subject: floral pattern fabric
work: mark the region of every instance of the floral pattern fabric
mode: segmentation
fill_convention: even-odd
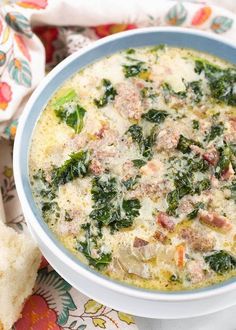
[[[146,26],[180,26],[210,31],[232,40],[236,40],[236,18],[232,12],[201,2],[197,3],[171,1],[151,0],[130,0],[123,3],[116,1],[111,4],[111,0],[103,0],[102,5],[100,0],[87,1],[81,0],[74,1],[66,0],[8,0],[0,9],[0,135],[5,139],[0,139],[0,184],[6,216],[8,224],[19,231],[27,230],[15,188],[12,167],[12,149],[19,116],[29,95],[46,73],[67,56],[97,39],[119,32]],[[137,330],[132,317],[126,314],[114,310],[86,297],[73,288],[53,270],[46,260],[42,259],[33,295],[26,301],[22,313],[22,317],[14,326],[14,330],[61,330],[65,329],[78,330],[108,329]],[[63,11],[63,21],[61,16]]]

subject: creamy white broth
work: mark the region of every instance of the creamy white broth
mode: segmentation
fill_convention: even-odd
[[[151,47],[124,51],[102,59],[78,72],[55,93],[40,117],[33,134],[29,161],[30,175],[34,197],[48,226],[62,243],[83,262],[112,278],[141,287],[164,290],[190,289],[214,284],[235,276],[236,260],[236,110],[236,97],[235,93],[236,71],[234,66],[210,55],[190,50],[167,47]]]

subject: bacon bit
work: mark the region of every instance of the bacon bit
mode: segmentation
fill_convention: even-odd
[[[219,159],[219,155],[218,151],[214,148],[208,151],[203,154],[203,159],[207,161],[210,164],[214,166],[218,163]]]
[[[90,165],[90,169],[94,175],[99,175],[103,173],[104,171],[104,169],[101,163],[96,159],[92,159]]]
[[[199,210],[199,217],[201,222],[212,227],[220,230],[225,233],[230,231],[232,229],[232,225],[229,219],[214,212],[211,213],[204,210]]]
[[[137,248],[145,246],[149,244],[149,242],[138,237],[136,237],[134,238],[133,247]]]
[[[182,244],[181,244],[176,247],[177,259],[177,265],[179,268],[183,268],[185,263],[185,246]]]
[[[175,224],[165,212],[159,212],[159,213],[156,219],[157,223],[161,225],[161,226],[169,231],[173,231],[174,230]]]
[[[190,228],[185,228],[183,229],[182,229],[180,234],[182,238],[186,240],[190,246],[194,251],[205,252],[211,251],[214,247],[215,242],[214,238],[210,237],[210,236],[200,232],[200,231]]]
[[[221,176],[221,179],[225,181],[229,180],[233,175],[234,177],[234,170],[231,163],[230,162],[228,169],[225,170]]]
[[[154,234],[153,237],[154,239],[164,244],[166,243],[168,239],[166,235],[160,231],[157,230]]]

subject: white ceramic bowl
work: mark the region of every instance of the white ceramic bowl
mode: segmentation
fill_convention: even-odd
[[[32,95],[21,118],[17,132],[14,149],[14,172],[17,190],[23,210],[29,229],[36,240],[43,254],[56,271],[74,287],[90,297],[108,306],[132,314],[152,318],[180,318],[197,316],[223,309],[236,303],[236,280],[232,279],[221,284],[202,289],[178,292],[164,292],[140,289],[114,281],[94,271],[79,261],[60,244],[44,222],[34,202],[30,186],[28,174],[28,155],[32,132],[41,113],[51,96],[64,81],[81,68],[102,57],[130,47],[138,47],[162,44],[191,48],[210,53],[236,64],[236,50],[235,45],[225,41],[221,38],[203,32],[178,28],[146,28],[117,34],[98,41],[67,58],[48,74]]]

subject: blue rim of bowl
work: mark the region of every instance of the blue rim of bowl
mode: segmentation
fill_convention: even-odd
[[[217,284],[199,289],[195,289],[178,291],[164,291],[140,288],[114,280],[97,272],[81,262],[63,246],[51,231],[43,220],[33,198],[30,186],[28,171],[28,157],[30,144],[34,128],[40,115],[51,96],[63,83],[66,80],[82,68],[104,57],[124,49],[137,47],[154,46],[160,44],[193,49],[217,56],[236,65],[236,48],[235,44],[215,35],[205,32],[183,28],[169,27],[151,27],[119,33],[100,40],[71,55],[54,68],[42,81],[33,93],[28,102],[21,117],[17,131],[14,147],[14,153],[13,162],[16,187],[23,210],[29,215],[27,220],[32,228],[37,229],[37,233],[44,237],[47,245],[53,252],[69,266],[83,275],[101,285],[105,286],[109,285],[110,290],[121,292],[121,288],[128,295],[146,299],[168,301],[195,300],[224,293],[236,288],[236,284],[235,277]]]

